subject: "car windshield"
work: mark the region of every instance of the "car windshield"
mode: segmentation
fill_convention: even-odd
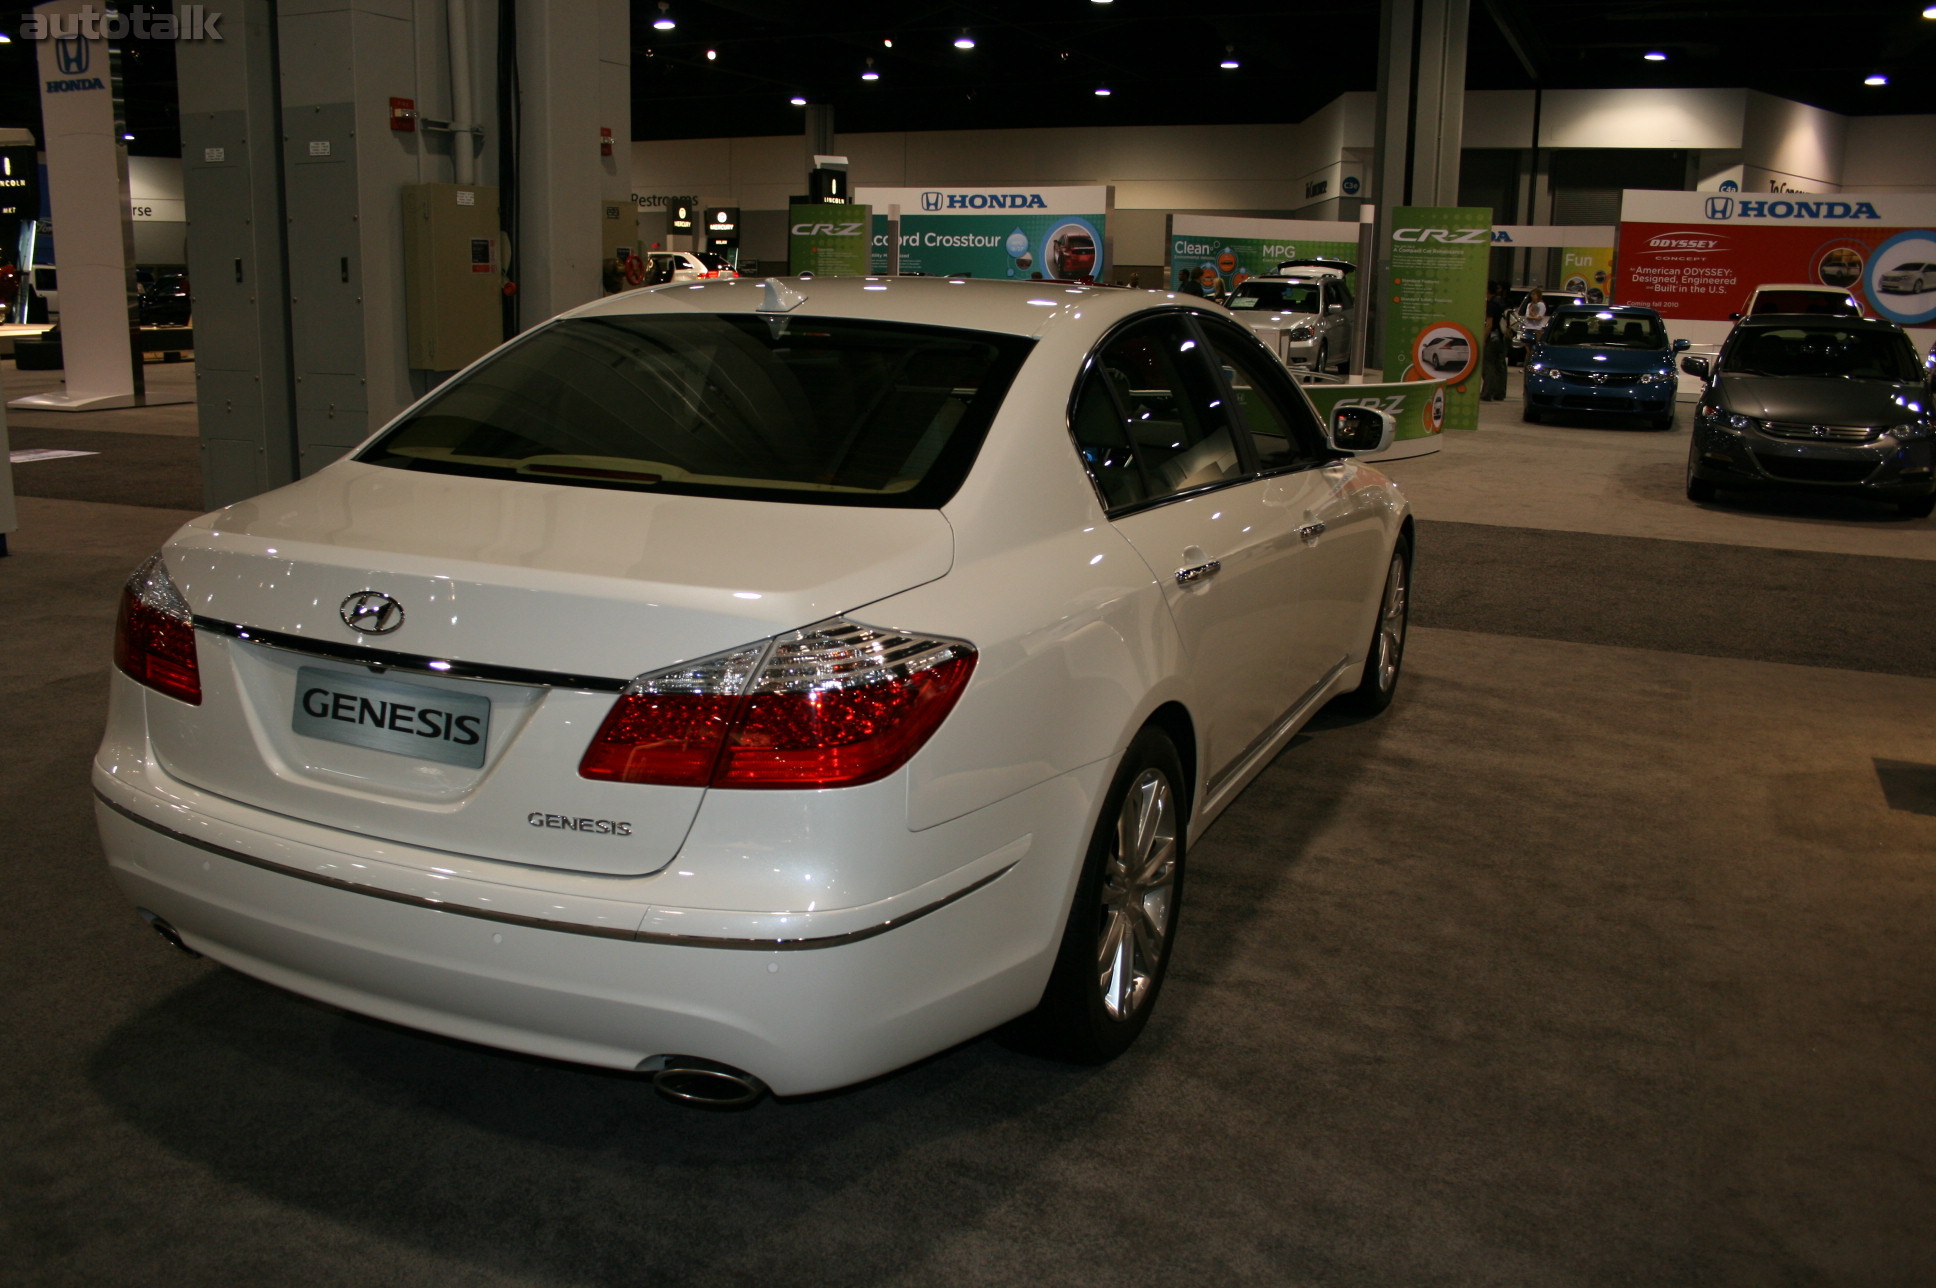
[[[1308,283],[1291,283],[1250,281],[1242,284],[1227,305],[1233,309],[1263,309],[1269,311],[1316,314],[1320,309],[1320,286]]]
[[[1568,313],[1557,316],[1549,326],[1543,342],[1549,346],[1576,346],[1602,348],[1621,347],[1643,349],[1665,349],[1669,341],[1659,318],[1600,313]]]
[[[1027,338],[900,323],[814,317],[681,313],[567,319],[535,332],[456,379],[364,451],[358,459],[389,467],[540,482],[809,503],[929,508],[944,504],[966,475],[990,420],[1032,342]]]
[[[1828,327],[1768,327],[1744,331],[1734,341],[1724,363],[1726,370],[1766,376],[1840,377],[1910,382],[1920,379],[1914,352],[1905,335],[1895,331]]]
[[[1803,290],[1763,290],[1755,296],[1752,312],[1756,314],[1813,314],[1837,316],[1860,316],[1860,311],[1846,294]]]

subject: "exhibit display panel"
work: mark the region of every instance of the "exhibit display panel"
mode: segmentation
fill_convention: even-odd
[[[870,207],[863,205],[832,203],[805,203],[789,207],[789,271],[796,274],[808,271],[819,276],[865,276],[872,270]]]
[[[1623,195],[1617,279],[1620,302],[1654,308],[1670,321],[1728,322],[1761,283],[1812,283],[1850,291],[1872,315],[1913,328],[1936,323],[1936,196],[1925,194],[1719,194],[1628,189]]]
[[[1102,278],[1108,265],[1107,220],[1113,199],[1109,186],[1043,186],[1019,184],[965,188],[857,188],[854,201],[872,207],[872,270],[879,275],[889,272],[889,207],[899,206],[900,239],[898,271],[902,274],[974,276],[979,278],[1052,279]]]
[[[1439,378],[1447,384],[1445,426],[1454,429],[1478,428],[1478,374],[1481,357],[1480,335],[1484,326],[1486,284],[1491,248],[1491,209],[1483,207],[1397,207],[1392,213],[1389,243],[1389,314],[1385,332],[1384,372],[1406,379]]]
[[[1166,285],[1180,286],[1179,274],[1189,275],[1205,295],[1221,296],[1250,277],[1273,273],[1280,262],[1287,259],[1321,257],[1356,261],[1360,226],[1357,222],[1268,219],[1174,214],[1168,217]]]

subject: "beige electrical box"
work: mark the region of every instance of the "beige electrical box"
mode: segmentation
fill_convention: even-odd
[[[497,187],[431,183],[404,186],[404,251],[408,361],[411,367],[443,372],[460,368],[496,346],[503,338],[501,290],[504,277]]]
[[[617,203],[607,202],[602,204],[602,233],[603,259],[622,259],[637,250],[636,217],[632,215],[630,203]]]

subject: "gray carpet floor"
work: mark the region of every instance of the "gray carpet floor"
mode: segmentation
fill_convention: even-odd
[[[110,615],[118,585],[167,524],[75,510],[73,532],[24,531],[0,569],[0,796],[7,898],[0,900],[0,1281],[10,1285],[1258,1284],[1315,1285],[1928,1285],[1936,1275],[1936,816],[1916,807],[1936,786],[1929,585],[1894,562],[1439,523],[1422,526],[1416,629],[1399,702],[1375,721],[1320,717],[1195,849],[1174,974],[1142,1044],[1100,1070],[1049,1065],[982,1039],[859,1089],[722,1116],[672,1107],[630,1078],[471,1048],[329,1010],[163,948],[107,879],[93,835],[85,769],[103,717]]]

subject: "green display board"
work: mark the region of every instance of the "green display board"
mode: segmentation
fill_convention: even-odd
[[[1448,397],[1444,382],[1433,380],[1395,383],[1357,384],[1315,382],[1304,385],[1304,390],[1327,424],[1336,408],[1353,405],[1369,406],[1386,412],[1394,419],[1395,442],[1428,438],[1443,432]]]
[[[1478,425],[1478,393],[1487,275],[1492,242],[1491,208],[1396,207],[1391,213],[1383,368],[1386,376],[1403,381],[1434,379],[1445,383],[1444,427],[1474,431]]]
[[[867,276],[871,270],[870,206],[861,205],[814,203],[790,206],[789,268],[792,273],[810,272],[820,276]]]
[[[953,275],[1010,279],[1105,279],[1107,267],[1107,218],[1111,190],[1105,185],[1020,187],[912,189],[860,188],[854,193],[873,207],[873,272],[884,275],[889,269],[889,212],[898,205],[900,212],[899,272],[906,274]]]
[[[1324,257],[1355,262],[1359,254],[1356,241],[1241,237],[1207,237],[1197,234],[1174,232],[1171,237],[1167,289],[1182,289],[1184,278],[1192,278],[1205,296],[1222,296],[1250,277],[1271,274],[1282,259]]]

